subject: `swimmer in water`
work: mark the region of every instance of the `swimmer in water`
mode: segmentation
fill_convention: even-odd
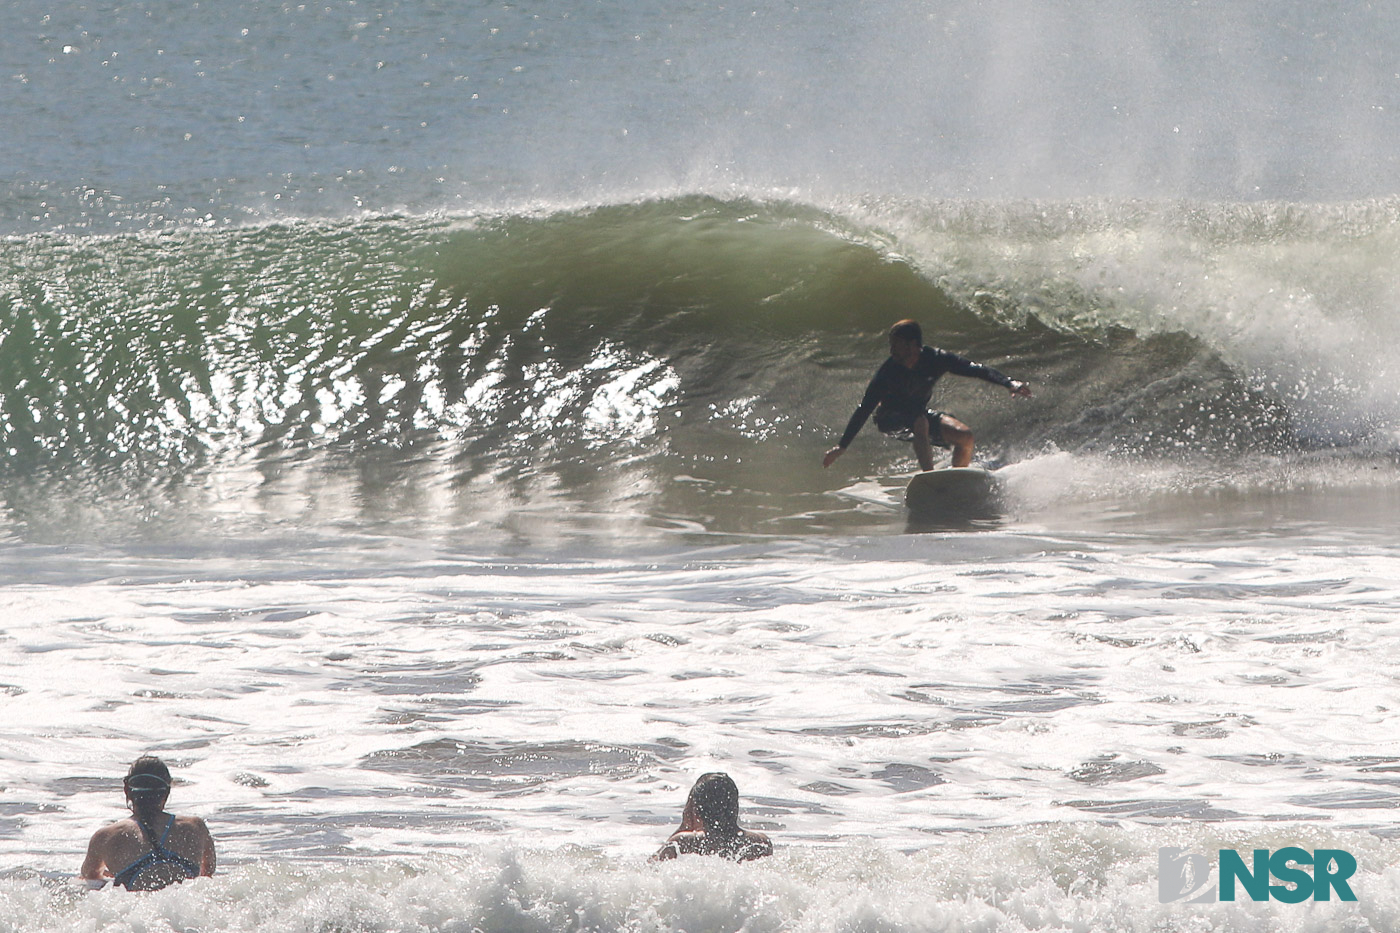
[[[655,861],[670,860],[686,854],[716,855],[726,859],[742,862],[772,855],[772,843],[765,834],[741,829],[738,824],[738,793],[736,784],[727,774],[715,772],[702,775],[691,790],[683,812],[681,826],[650,860]]]
[[[216,860],[214,844],[204,821],[197,817],[177,817],[164,811],[171,785],[169,769],[158,757],[144,756],[133,763],[124,781],[125,796],[133,816],[98,830],[92,837],[79,877],[89,881],[112,880],[114,885],[134,891],[153,891],[184,880],[214,874]]]

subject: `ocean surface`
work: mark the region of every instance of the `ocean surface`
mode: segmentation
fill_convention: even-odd
[[[1400,929],[1400,79],[1393,63],[1400,13],[1357,5],[901,2],[751,3],[141,2],[14,3],[0,19],[0,717],[0,931],[986,931],[1388,931]],[[912,451],[868,427],[830,470],[820,466],[886,351],[884,330],[905,316],[921,320],[927,340],[1030,382],[1035,398],[949,376],[934,403],[971,425],[1006,494],[997,517],[937,524],[912,521],[900,503]],[[91,832],[123,815],[120,776],[139,754],[160,754],[177,775],[170,808],[206,819],[219,847],[219,874],[148,896],[89,890],[74,879]],[[1160,848],[1202,854],[1293,846],[1351,853],[1353,902],[1164,902]],[[695,858],[649,865],[699,775],[720,770],[739,783],[743,823],[774,838],[775,857],[743,866]]]

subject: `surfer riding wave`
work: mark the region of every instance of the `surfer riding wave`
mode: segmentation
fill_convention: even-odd
[[[965,467],[970,465],[975,439],[969,426],[948,414],[927,409],[935,383],[947,373],[978,378],[1006,387],[1014,397],[1029,398],[1032,394],[1028,384],[1011,378],[992,368],[945,350],[924,346],[920,325],[912,320],[902,320],[893,325],[889,332],[890,357],[882,364],[870,382],[860,404],[851,417],[839,442],[824,454],[822,467],[829,467],[846,449],[873,412],[877,428],[884,434],[912,441],[921,470],[933,470],[933,444],[952,449],[952,467]]]

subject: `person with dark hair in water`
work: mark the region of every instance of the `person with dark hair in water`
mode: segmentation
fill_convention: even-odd
[[[971,462],[974,440],[970,427],[948,414],[927,409],[934,385],[946,373],[977,378],[1006,387],[1014,397],[1029,398],[1032,394],[1027,384],[951,352],[923,345],[920,325],[912,320],[902,320],[892,326],[888,334],[890,355],[877,371],[837,445],[825,453],[822,463],[827,468],[843,453],[873,412],[878,430],[887,435],[912,441],[921,470],[933,470],[933,446],[952,448],[952,467],[967,467]]]
[[[652,857],[652,861],[670,860],[685,854],[715,855],[734,861],[746,861],[772,855],[772,843],[765,834],[741,829],[738,823],[738,793],[736,784],[727,774],[715,772],[702,775],[691,790],[684,809],[680,827]]]
[[[98,830],[92,837],[79,877],[93,882],[111,878],[114,885],[134,891],[153,891],[195,877],[213,875],[216,863],[214,844],[204,821],[197,817],[177,817],[164,811],[171,785],[170,771],[159,758],[144,755],[133,763],[124,781],[124,792],[133,816]]]

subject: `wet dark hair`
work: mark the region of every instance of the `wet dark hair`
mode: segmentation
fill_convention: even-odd
[[[124,780],[124,788],[137,815],[158,813],[163,807],[168,797],[171,785],[171,775],[165,763],[155,756],[142,756],[132,764]]]
[[[722,834],[733,834],[738,832],[738,787],[730,776],[721,772],[712,772],[701,776],[691,790],[683,813],[681,831],[716,831]]]
[[[911,340],[922,346],[923,342],[921,327],[917,322],[911,319],[905,319],[896,323],[890,328],[888,336],[892,339]]]

